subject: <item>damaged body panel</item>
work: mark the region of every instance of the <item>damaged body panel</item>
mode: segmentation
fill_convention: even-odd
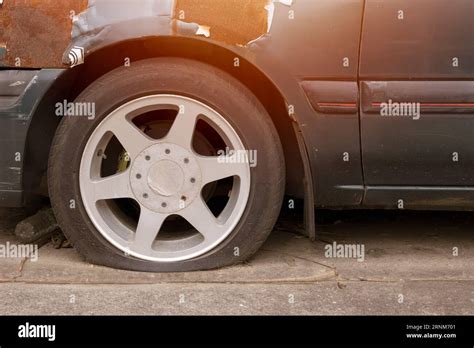
[[[250,65],[265,78],[283,100],[285,117],[291,120],[296,130],[293,137],[304,163],[303,176],[314,185],[314,200],[318,207],[334,207],[387,206],[379,202],[386,198],[394,205],[392,195],[384,195],[377,203],[371,204],[371,186],[393,185],[403,175],[408,177],[403,184],[423,197],[419,181],[411,181],[408,167],[400,167],[390,174],[400,158],[409,153],[409,144],[416,143],[412,135],[424,131],[431,137],[424,151],[426,167],[418,170],[427,177],[437,160],[431,151],[432,134],[441,134],[446,127],[441,122],[460,114],[467,120],[472,114],[473,96],[457,93],[465,85],[457,81],[474,77],[473,57],[472,22],[474,7],[471,0],[457,0],[452,7],[445,5],[449,0],[420,0],[418,4],[407,0],[159,0],[107,0],[21,1],[5,0],[0,10],[0,65],[7,69],[61,69],[63,75],[75,74],[81,91],[93,80],[80,81],[82,76],[98,77],[130,61],[166,56],[177,56],[184,51],[201,50],[200,61],[211,64],[225,54],[218,67],[243,80],[239,62]],[[407,99],[419,98],[421,93],[405,84],[412,79],[426,80],[423,101],[428,105],[433,104],[443,116],[419,122],[420,131],[405,134],[407,146],[401,152],[398,138],[390,138],[390,129],[406,129],[403,121],[391,119],[397,126],[384,129],[387,120],[372,112],[373,105],[364,105],[369,101],[377,106],[387,98],[405,96],[398,89],[413,92]],[[419,20],[401,27],[399,8],[408,8]],[[457,127],[443,137],[452,139],[450,153],[455,153]],[[383,79],[401,81],[401,86],[393,93]],[[448,19],[453,29],[445,29],[443,15],[447,6],[451,10]],[[453,180],[453,172],[437,181],[447,188]],[[378,147],[381,142],[390,146],[391,166],[386,166],[386,148]],[[379,88],[370,89],[381,93],[367,96],[362,88],[375,85]],[[453,111],[443,106],[447,101],[440,95],[450,95]],[[424,47],[427,54],[416,54],[416,47]],[[266,91],[257,86],[252,92],[264,95]],[[413,155],[405,163],[414,163],[419,160]],[[394,186],[382,192],[401,192]],[[473,167],[468,162],[465,172],[470,174]],[[424,203],[413,207],[425,208],[430,206]],[[456,82],[452,84],[442,84],[440,80]],[[384,20],[383,32],[380,27],[382,16]],[[377,135],[385,131],[384,140]],[[288,176],[297,176],[294,172],[288,171]],[[385,48],[381,50],[379,44],[382,40]],[[426,113],[434,112],[425,106]],[[449,85],[455,89],[444,90]]]
[[[4,18],[11,18],[12,14],[19,13],[27,7],[42,14],[46,13],[49,17],[41,22],[45,25],[39,29],[25,25],[28,33],[17,42],[8,49],[8,58],[0,63],[14,68],[12,57],[23,54],[23,50],[34,40],[31,30],[57,37],[45,57],[43,45],[41,51],[29,51],[22,60],[22,68],[43,68],[47,67],[66,68],[87,63],[88,57],[118,43],[155,38],[185,38],[216,45],[249,62],[265,75],[278,89],[292,111],[289,116],[297,122],[297,136],[308,151],[301,156],[309,158],[304,174],[308,179],[312,176],[310,172],[322,171],[327,162],[333,162],[343,149],[333,148],[330,153],[322,155],[313,149],[326,146],[327,138],[314,136],[314,132],[326,132],[331,123],[327,121],[325,116],[319,117],[312,108],[300,84],[303,80],[314,80],[334,78],[357,81],[359,30],[362,19],[363,0],[324,0],[320,1],[304,0],[293,1],[285,0],[196,0],[118,0],[113,2],[104,0],[89,0],[87,4],[78,0],[51,4],[47,1],[27,1],[18,9],[14,2],[0,10]],[[335,201],[343,201],[346,206],[360,203],[362,192],[356,193],[339,189],[330,183],[336,196]],[[357,173],[345,184],[362,186],[360,163],[353,161],[353,172]],[[346,115],[342,127],[345,133],[358,131],[354,125],[357,115]],[[315,192],[321,192],[319,188],[328,184],[326,175],[320,175],[316,181]],[[41,4],[47,4],[55,11],[36,10]],[[358,140],[349,146],[349,150],[357,153]],[[52,25],[60,34],[54,35],[46,33]],[[317,200],[323,206],[331,201],[324,202],[326,195],[321,195]],[[344,20],[335,22],[330,15],[337,15]],[[3,33],[8,45],[13,37]],[[129,52],[123,52],[123,59],[129,58]],[[346,66],[342,63],[346,60],[351,63]],[[62,36],[70,36],[67,40]]]

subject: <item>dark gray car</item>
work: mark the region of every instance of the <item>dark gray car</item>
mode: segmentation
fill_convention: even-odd
[[[334,209],[356,208],[474,210],[474,2],[470,0],[120,0],[1,1],[0,12],[0,206],[8,207],[34,205],[44,197],[50,197],[59,225],[78,251],[90,262],[121,268],[148,271],[182,271],[217,268],[246,260],[261,246],[275,224],[285,195],[304,199],[307,234],[314,236],[314,207]]]

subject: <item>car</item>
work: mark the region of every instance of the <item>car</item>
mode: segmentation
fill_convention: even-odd
[[[3,1],[0,8],[0,145],[0,206],[5,207],[31,207],[48,196],[60,227],[79,253],[90,263],[138,271],[161,272],[208,270],[246,261],[260,248],[274,227],[286,196],[304,200],[304,219],[306,235],[315,238],[315,208],[348,209],[474,210],[474,4],[473,0],[235,0],[125,0]]]

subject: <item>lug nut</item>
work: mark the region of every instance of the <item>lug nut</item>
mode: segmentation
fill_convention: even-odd
[[[144,193],[143,196],[143,198],[147,199],[149,196],[147,193]]]
[[[170,154],[172,152],[168,149],[166,149],[165,152],[166,154]]]
[[[137,174],[136,177],[137,179],[141,179],[142,177],[142,175],[141,174]]]
[[[163,202],[161,206],[164,208],[168,207],[167,206],[167,203]]]
[[[189,163],[189,159],[187,158],[185,158],[184,161],[185,164],[188,164]]]
[[[144,157],[146,158],[145,159],[148,161],[152,160],[150,159],[152,158],[148,155]]]
[[[196,179],[195,178],[191,178],[190,181],[191,183],[195,183],[196,181]]]
[[[186,196],[182,196],[181,199],[182,201],[186,201],[187,199],[187,197]]]

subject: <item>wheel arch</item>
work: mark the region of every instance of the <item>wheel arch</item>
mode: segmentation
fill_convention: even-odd
[[[90,53],[86,58],[84,63],[71,69],[65,70],[61,77],[54,83],[51,89],[34,114],[31,120],[26,142],[25,171],[31,174],[25,179],[24,187],[28,187],[28,191],[45,193],[43,185],[46,172],[49,149],[45,149],[50,144],[61,118],[54,115],[53,108],[56,102],[66,100],[73,100],[94,81],[105,74],[127,63],[157,57],[176,57],[192,59],[208,64],[227,72],[249,88],[265,107],[272,119],[276,127],[283,146],[285,158],[287,165],[287,177],[286,190],[287,194],[299,198],[305,197],[304,177],[311,178],[311,173],[306,173],[307,167],[304,163],[304,158],[308,156],[301,145],[302,139],[298,132],[298,125],[290,118],[286,101],[282,92],[270,78],[246,58],[225,47],[208,41],[185,37],[177,37],[160,36],[142,38],[114,43]],[[233,66],[238,61],[239,67]],[[38,151],[39,145],[42,150]]]

